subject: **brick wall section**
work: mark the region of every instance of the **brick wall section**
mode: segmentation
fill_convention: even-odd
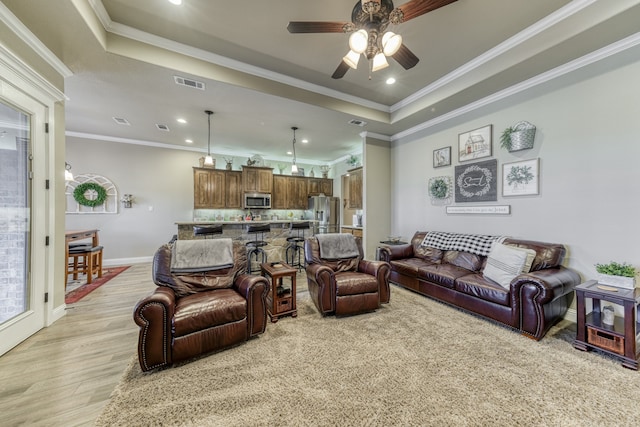
[[[18,143],[18,150],[0,150],[0,323],[22,313],[26,307],[25,283],[26,279],[26,272],[25,265],[27,245],[29,234],[25,218],[28,214],[26,202],[28,181],[27,183],[26,144]]]

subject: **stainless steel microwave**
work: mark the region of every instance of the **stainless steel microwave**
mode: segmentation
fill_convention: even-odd
[[[244,200],[243,207],[246,209],[271,209],[271,194],[261,193],[244,193]]]

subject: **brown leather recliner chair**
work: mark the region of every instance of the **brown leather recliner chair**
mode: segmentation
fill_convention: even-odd
[[[134,320],[140,327],[138,346],[139,363],[143,371],[147,371],[240,343],[266,331],[266,300],[269,284],[265,277],[245,274],[247,261],[245,245],[233,241],[233,266],[217,270],[192,273],[172,273],[171,262],[173,243],[163,245],[156,253],[153,260],[153,280],[158,286],[152,294],[138,302],[134,311]]]
[[[388,263],[381,261],[369,261],[364,259],[361,239],[348,234],[333,234],[335,238],[353,239],[357,248],[355,256],[336,258],[323,258],[321,248],[318,237],[323,238],[330,235],[319,235],[310,237],[305,240],[305,250],[306,270],[309,292],[316,307],[323,316],[329,314],[348,315],[377,310],[381,303],[388,303],[390,299],[389,281],[390,267]]]

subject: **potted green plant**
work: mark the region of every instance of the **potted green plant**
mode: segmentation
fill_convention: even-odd
[[[512,147],[511,135],[516,131],[515,127],[511,126],[508,126],[502,133],[500,139],[500,147],[510,151]]]
[[[635,285],[636,268],[630,265],[630,264],[611,261],[609,264],[597,264],[595,265],[597,273],[599,274],[598,279],[598,283],[628,289],[633,289]]]

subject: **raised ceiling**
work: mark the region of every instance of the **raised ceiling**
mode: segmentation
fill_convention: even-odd
[[[363,130],[381,139],[393,140],[460,112],[466,106],[534,78],[636,34],[640,15],[640,0],[460,0],[390,29],[402,35],[405,43],[421,60],[413,69],[405,70],[392,60],[388,68],[369,75],[365,62],[338,81],[330,77],[348,48],[348,34],[290,34],[286,28],[289,21],[348,21],[355,1],[325,0],[318,2],[294,0],[254,1],[183,0],[183,6],[176,6],[165,0],[29,0],[2,0],[5,4],[72,72],[65,80],[67,134],[87,138],[205,150],[207,133],[205,109],[212,109],[212,152],[245,156],[259,154],[267,159],[286,160],[291,144],[291,126],[299,126],[298,139],[309,138],[309,144],[296,146],[299,162],[328,163],[360,150]],[[174,84],[174,75],[205,83],[205,91]],[[131,125],[117,125],[112,117],[125,118]],[[367,123],[362,127],[347,123],[354,118]],[[384,82],[389,76],[398,80],[393,86]],[[159,130],[155,124],[167,125],[169,132]],[[180,117],[188,121],[184,125],[175,121]]]

